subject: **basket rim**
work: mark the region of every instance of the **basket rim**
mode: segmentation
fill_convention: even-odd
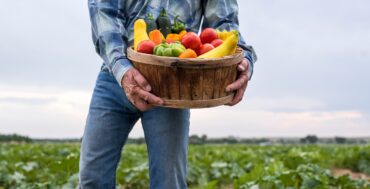
[[[226,67],[231,66],[239,63],[243,60],[244,56],[244,51],[241,47],[237,47],[237,51],[235,54],[223,57],[224,58],[214,58],[206,59],[190,58],[184,59],[176,57],[169,57],[159,56],[137,52],[133,49],[133,45],[127,48],[127,58],[135,63],[143,64],[147,64],[161,66],[171,67],[194,68],[205,68]]]

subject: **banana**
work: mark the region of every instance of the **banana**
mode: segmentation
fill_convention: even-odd
[[[223,30],[224,31],[217,30],[218,38],[224,41],[225,40],[231,35],[235,33],[236,32],[238,31],[234,30],[229,31]]]
[[[228,55],[235,53],[237,47],[238,39],[238,34],[236,31],[232,31],[232,32],[222,44],[214,49],[202,55],[197,57],[198,58],[221,58]]]

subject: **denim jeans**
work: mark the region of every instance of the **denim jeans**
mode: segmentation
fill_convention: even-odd
[[[85,189],[106,189],[115,188],[116,172],[117,166],[121,158],[121,151],[131,130],[140,117],[141,119],[148,151],[149,163],[150,189],[181,189],[186,188],[187,158],[188,146],[189,123],[190,111],[187,109],[177,109],[158,107],[142,112],[135,108],[128,100],[122,89],[118,84],[113,75],[107,71],[100,71],[93,94],[82,141],[80,163],[80,183],[79,187]]]

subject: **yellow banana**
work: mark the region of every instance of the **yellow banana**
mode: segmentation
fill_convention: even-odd
[[[224,41],[225,40],[231,35],[235,33],[236,32],[238,31],[234,30],[229,31],[223,30],[224,31],[217,30],[218,38]]]
[[[146,40],[150,40],[149,39],[146,29],[146,24],[144,20],[143,19],[139,19],[135,21],[134,26],[134,49],[136,52],[138,44],[142,41]]]
[[[232,32],[222,44],[214,49],[211,50],[206,53],[199,56],[196,58],[221,58],[228,55],[235,53],[237,47],[238,39],[238,34],[235,30],[235,32]]]

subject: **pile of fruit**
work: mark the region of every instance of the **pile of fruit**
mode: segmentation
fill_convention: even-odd
[[[184,23],[178,20],[178,16],[174,17],[173,25],[167,16],[166,12],[163,8],[161,13],[155,21],[150,13],[145,19],[137,19],[134,24],[134,50],[141,53],[151,54],[159,56],[186,58],[221,58],[235,53],[238,41],[238,32],[234,30],[230,31],[219,31],[212,28],[207,28],[203,30],[199,36],[195,33],[186,31]]]

